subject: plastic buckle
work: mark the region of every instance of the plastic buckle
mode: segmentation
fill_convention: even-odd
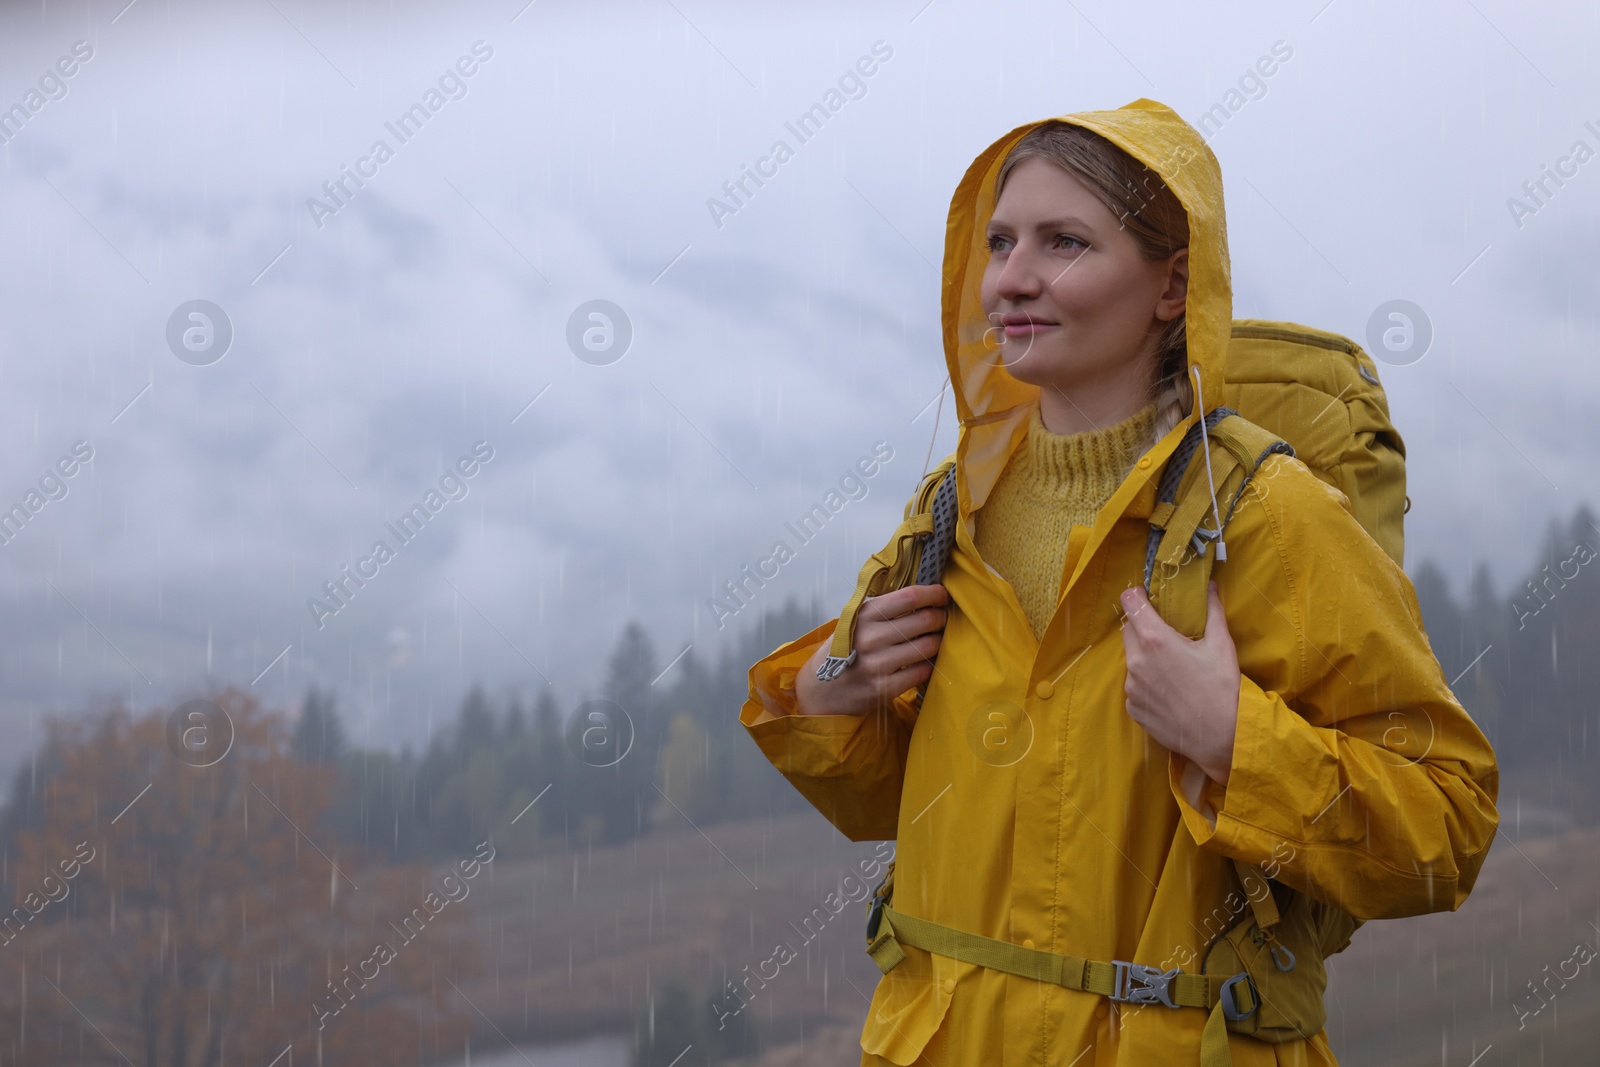
[[[873,896],[869,911],[866,930],[867,938],[869,942],[876,937],[883,909],[888,902],[892,893],[884,891],[893,873],[889,870],[874,888]]]
[[[875,898],[869,910],[866,929],[866,935],[869,942],[875,938],[886,901],[885,897],[880,895]]]
[[[857,650],[852,648],[848,657],[841,658],[829,655],[816,670],[816,677],[821,681],[831,681],[857,660]]]
[[[1247,1018],[1258,1010],[1260,1003],[1260,997],[1247,972],[1242,971],[1227,979],[1222,985],[1219,996],[1225,1018],[1232,1021],[1237,1021]],[[1253,1005],[1249,1011],[1240,1013],[1233,986],[1242,980],[1248,985]]]
[[[1158,968],[1114,959],[1115,975],[1110,999],[1130,1003],[1160,1003],[1174,1008],[1179,1006],[1171,999],[1170,982],[1179,975],[1180,969],[1176,967],[1164,972]]]

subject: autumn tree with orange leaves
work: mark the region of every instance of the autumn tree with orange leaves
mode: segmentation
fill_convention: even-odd
[[[333,801],[333,770],[296,760],[288,723],[248,694],[229,689],[202,702],[136,716],[117,708],[94,719],[54,721],[7,868],[11,910],[0,917],[0,1067],[131,1064],[141,1067],[220,1067],[226,1064],[393,1064],[426,1062],[461,1046],[472,1029],[473,1010],[456,987],[477,968],[466,930],[466,862],[446,876],[422,866],[384,867],[340,845],[323,824]],[[480,843],[463,841],[459,852],[469,858]],[[476,875],[486,853],[468,861]]]

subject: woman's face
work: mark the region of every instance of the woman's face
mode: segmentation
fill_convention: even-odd
[[[987,229],[991,256],[981,283],[981,301],[1005,367],[1016,379],[1090,402],[1099,410],[1130,413],[1143,406],[1152,379],[1154,350],[1165,324],[1183,312],[1187,281],[1187,248],[1153,264],[1142,257],[1134,237],[1094,193],[1061,166],[1033,157],[1012,168]]]

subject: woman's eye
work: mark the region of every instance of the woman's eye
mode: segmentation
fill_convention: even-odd
[[[1058,250],[1064,250],[1069,251],[1083,249],[1089,247],[1085,241],[1067,234],[1058,234],[1053,239],[1053,247]],[[998,234],[988,235],[986,242],[988,250],[992,253],[1006,252],[1011,249],[1013,242],[1009,236]]]

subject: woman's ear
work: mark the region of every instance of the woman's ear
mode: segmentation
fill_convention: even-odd
[[[1166,261],[1166,285],[1159,297],[1155,310],[1155,317],[1161,321],[1170,321],[1185,313],[1187,289],[1189,274],[1189,249],[1183,248],[1172,254]]]

